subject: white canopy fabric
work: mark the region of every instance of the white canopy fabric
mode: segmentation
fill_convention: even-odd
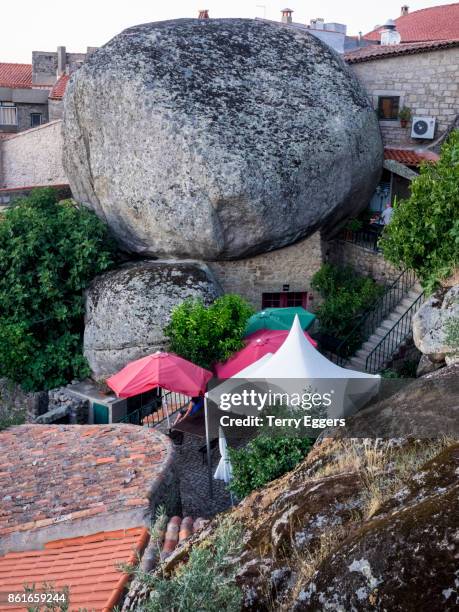
[[[268,353],[261,358],[236,374],[232,377],[226,380],[216,387],[208,391],[206,395],[208,398],[218,404],[222,394],[231,393],[242,384],[240,379],[249,380],[259,378],[256,374],[257,370],[264,364],[268,362],[273,357],[273,353]]]
[[[229,458],[227,448],[227,442],[222,427],[219,427],[219,449],[221,457],[216,470],[214,474],[214,479],[222,480],[228,484],[232,477],[232,467]]]
[[[379,376],[340,367],[329,360],[318,351],[305,337],[298,318],[296,316],[290,332],[283,344],[270,359],[257,368],[254,374],[254,378],[272,382],[277,387],[288,393],[303,393],[308,390],[315,392],[328,392],[332,386],[334,393],[333,409],[328,411],[329,416],[345,416],[362,406],[378,392],[380,381]]]

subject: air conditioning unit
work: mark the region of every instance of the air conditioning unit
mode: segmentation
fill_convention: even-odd
[[[434,139],[436,119],[433,117],[423,117],[415,116],[414,118],[413,116],[411,135],[412,138],[421,139]]]

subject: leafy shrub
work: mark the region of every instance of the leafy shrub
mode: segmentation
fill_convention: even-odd
[[[0,374],[20,383],[25,390],[49,389],[86,375],[89,371],[82,353],[82,344],[84,305],[83,291],[94,276],[110,267],[113,262],[114,246],[103,223],[89,210],[78,208],[72,200],[57,202],[54,189],[33,190],[30,196],[19,201],[4,214],[0,222]]]
[[[226,360],[236,351],[244,346],[243,337],[247,322],[253,311],[250,305],[240,296],[228,294],[217,299],[208,307],[200,300],[186,300],[173,310],[170,323],[164,330],[169,342],[169,349],[182,357],[204,368],[210,368],[214,363]]]
[[[385,228],[380,244],[385,258],[397,266],[401,264],[405,267],[414,270],[424,287],[430,293],[440,280],[448,277],[459,264],[459,130],[455,130],[443,146],[440,159],[436,164],[427,162],[422,164],[419,177],[412,181],[410,198],[397,204],[390,224]]]
[[[156,574],[137,573],[137,578],[150,590],[150,597],[141,608],[146,612],[162,612],[168,610],[176,612],[188,612],[192,611],[207,612],[240,612],[242,601],[242,591],[236,586],[235,578],[239,568],[235,560],[242,550],[242,529],[227,517],[218,525],[211,539],[192,548],[187,562],[179,566],[169,578],[160,571]]]
[[[317,314],[320,324],[321,331],[343,340],[352,329],[360,315],[371,306],[384,291],[384,287],[376,283],[373,279],[359,275],[350,267],[340,267],[325,263],[312,278],[312,286],[321,293],[324,301],[317,310]]]
[[[312,444],[309,438],[289,436],[271,436],[264,434],[260,434],[241,449],[228,448],[231,463],[233,471],[233,477],[230,484],[231,489],[240,500],[256,489],[292,470],[308,453]]]

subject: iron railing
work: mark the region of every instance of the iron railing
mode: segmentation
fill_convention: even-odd
[[[387,316],[401,301],[415,284],[417,279],[414,272],[410,270],[404,270],[390,286],[385,290],[383,295],[374,302],[360,318],[348,335],[343,339],[336,349],[336,358],[335,360],[338,365],[344,365],[349,357],[368,339]]]
[[[373,251],[378,251],[378,241],[381,235],[381,231],[370,229],[354,230],[344,229],[339,235],[339,239]]]
[[[367,357],[365,368],[366,372],[374,373],[380,371],[384,366],[393,356],[401,344],[412,333],[412,321],[413,317],[425,300],[425,296],[423,292],[412,304],[408,310],[404,313],[376,346]]]
[[[146,404],[129,413],[122,419],[117,422],[124,423],[140,426],[155,427],[168,419],[172,426],[176,413],[187,406],[191,398],[180,393],[162,390],[162,394],[156,399]]]

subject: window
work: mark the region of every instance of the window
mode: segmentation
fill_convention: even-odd
[[[0,102],[0,125],[17,126],[17,111],[16,107],[14,103],[6,102]]]
[[[40,113],[31,113],[30,117],[31,119],[31,128],[39,126],[42,124],[42,114]]]
[[[400,102],[400,96],[380,96],[378,99],[378,116],[379,120],[384,121],[397,121],[398,117]]]
[[[300,307],[307,308],[307,292],[277,292],[273,293],[262,293],[262,309],[267,308],[292,307]]]

